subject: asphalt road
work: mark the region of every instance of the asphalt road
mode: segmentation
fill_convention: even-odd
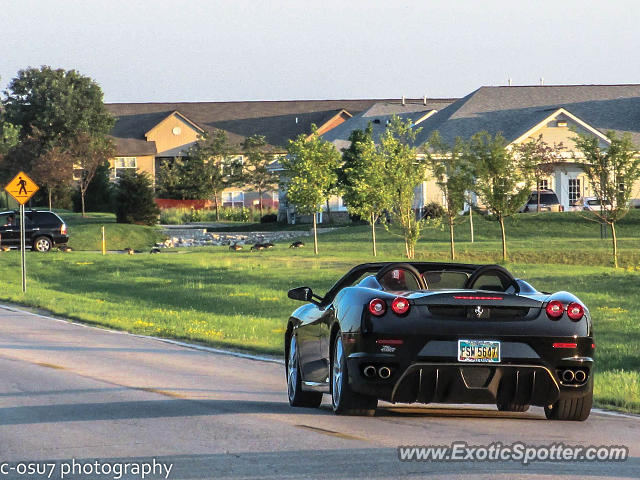
[[[548,478],[552,479],[640,478],[640,417],[595,413],[584,423],[545,421],[542,409],[534,408],[523,414],[498,413],[494,407],[410,406],[383,405],[374,418],[334,417],[326,403],[318,410],[289,408],[282,364],[201,351],[152,339],[96,329],[0,308],[0,480],[11,478],[43,479],[49,474],[25,476],[15,462],[53,463],[51,478],[61,478],[61,469],[75,458],[77,464],[119,465],[153,461],[172,466],[168,479],[247,478],[403,478],[469,479]],[[626,462],[538,462],[525,466],[515,461],[399,462],[396,448],[401,445],[447,445],[459,440],[478,445],[523,443],[536,446],[562,442],[566,445],[627,445],[631,456]],[[88,472],[64,478],[114,478],[118,475]],[[158,470],[145,478],[166,478]],[[140,474],[130,472],[121,478],[141,478]]]

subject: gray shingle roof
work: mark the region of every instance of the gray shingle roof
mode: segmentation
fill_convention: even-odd
[[[423,131],[418,135],[417,144],[426,142],[434,130],[438,130],[445,141],[452,143],[456,137],[468,138],[475,133],[485,130],[492,134],[501,132],[508,141],[513,141],[559,108],[563,108],[604,133],[610,129],[619,133],[629,132],[636,143],[640,144],[640,85],[576,85],[565,86],[482,87],[437,113],[422,123]]]
[[[136,139],[144,142],[144,134],[173,111],[177,111],[207,131],[222,129],[226,131],[232,144],[239,144],[248,136],[254,134],[265,135],[272,146],[285,147],[288,140],[302,133],[309,133],[311,124],[315,123],[319,126],[344,109],[353,114],[367,109],[379,102],[393,102],[393,100],[361,99],[363,100],[324,100],[221,102],[140,103],[116,103],[106,104],[106,108],[117,118],[112,134],[118,144],[125,146],[132,146],[133,142],[120,139]],[[417,102],[417,100],[407,100],[407,102]]]
[[[323,135],[324,139],[333,143],[338,150],[348,147],[350,143],[348,139],[352,131],[357,129],[364,130],[371,122],[373,133],[374,141],[377,141],[381,134],[385,131],[387,122],[393,115],[397,115],[404,120],[409,119],[415,122],[431,111],[445,108],[455,100],[451,99],[427,99],[426,106],[422,100],[418,101],[407,101],[403,106],[401,101],[383,102],[379,102],[373,105],[368,109],[354,116],[350,119],[334,128]]]

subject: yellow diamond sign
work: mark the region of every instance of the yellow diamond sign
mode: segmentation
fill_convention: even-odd
[[[36,193],[39,188],[32,179],[31,179],[23,172],[19,172],[14,178],[4,189],[20,204],[23,205]]]

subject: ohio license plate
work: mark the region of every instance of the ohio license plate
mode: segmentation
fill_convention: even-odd
[[[482,340],[458,340],[458,361],[463,362],[473,362],[498,363],[501,361],[500,342],[498,341]]]

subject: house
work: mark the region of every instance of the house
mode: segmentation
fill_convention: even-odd
[[[321,136],[330,142],[340,151],[350,146],[349,137],[354,130],[364,130],[371,124],[373,140],[377,142],[393,116],[399,116],[403,121],[410,120],[414,126],[420,127],[424,121],[455,102],[457,99],[432,99],[425,97],[421,99],[406,99],[377,102]],[[334,220],[343,220],[348,218],[347,209],[340,196],[334,196],[329,199],[328,206]],[[414,203],[414,209],[421,209],[429,201],[440,201],[440,197],[433,199],[428,198],[427,181],[417,187]],[[295,221],[295,209],[289,205],[283,192],[281,192],[280,207],[281,215],[284,219],[284,211],[289,221]],[[317,219],[321,224],[324,214],[320,214]],[[328,209],[323,205],[323,213]],[[307,221],[304,216],[301,221]],[[430,193],[435,196],[435,191]]]
[[[540,187],[554,189],[566,211],[582,196],[593,196],[593,189],[574,160],[578,155],[573,138],[578,134],[591,134],[600,139],[602,148],[610,143],[606,132],[613,131],[619,135],[628,133],[636,145],[640,148],[640,85],[569,85],[565,86],[514,86],[482,87],[458,100],[432,100],[419,103],[406,101],[403,105],[378,103],[351,118],[322,136],[340,149],[349,147],[348,137],[354,129],[364,129],[371,124],[375,141],[383,133],[392,115],[411,120],[420,129],[415,142],[416,147],[422,147],[437,130],[443,140],[452,145],[457,137],[467,140],[477,132],[486,131],[493,135],[502,134],[511,146],[521,144],[540,137],[549,145],[562,144],[564,161],[555,164],[553,173],[543,180]],[[443,194],[433,179],[426,179],[416,190],[414,208],[419,209],[431,202],[444,203]],[[632,204],[640,207],[640,182],[632,187]],[[339,197],[331,200],[336,209],[345,209]]]
[[[161,161],[179,157],[205,133],[218,129],[225,131],[231,144],[237,148],[237,154],[231,159],[242,163],[243,159],[240,146],[247,136],[258,134],[266,137],[271,153],[285,153],[287,142],[300,134],[310,134],[312,124],[317,125],[320,133],[326,133],[358,113],[369,108],[381,100],[307,100],[303,101],[196,102],[168,103],[106,103],[106,107],[117,120],[110,134],[115,141],[117,156],[110,160],[113,178],[117,178],[119,173],[127,169],[145,172],[154,180]],[[258,194],[240,186],[222,191],[222,204],[226,206],[252,206],[258,203]],[[279,202],[278,191],[274,190],[263,195],[263,205],[277,207]]]
[[[574,160],[576,155],[574,138],[578,133],[595,135],[605,148],[610,142],[606,133],[613,130],[618,135],[628,133],[636,145],[640,146],[640,85],[568,85],[564,86],[512,86],[482,87],[426,119],[421,124],[422,129],[417,138],[417,145],[423,145],[434,131],[438,131],[445,141],[452,144],[456,137],[467,139],[477,132],[486,131],[493,135],[501,133],[512,146],[540,137],[549,145],[562,143],[565,161],[556,165],[552,174],[542,182],[542,188],[554,189],[566,211],[582,196],[593,196],[593,189]],[[425,188],[427,201],[443,197],[433,181],[429,181]],[[635,184],[631,196],[636,204],[640,200],[640,184]]]

